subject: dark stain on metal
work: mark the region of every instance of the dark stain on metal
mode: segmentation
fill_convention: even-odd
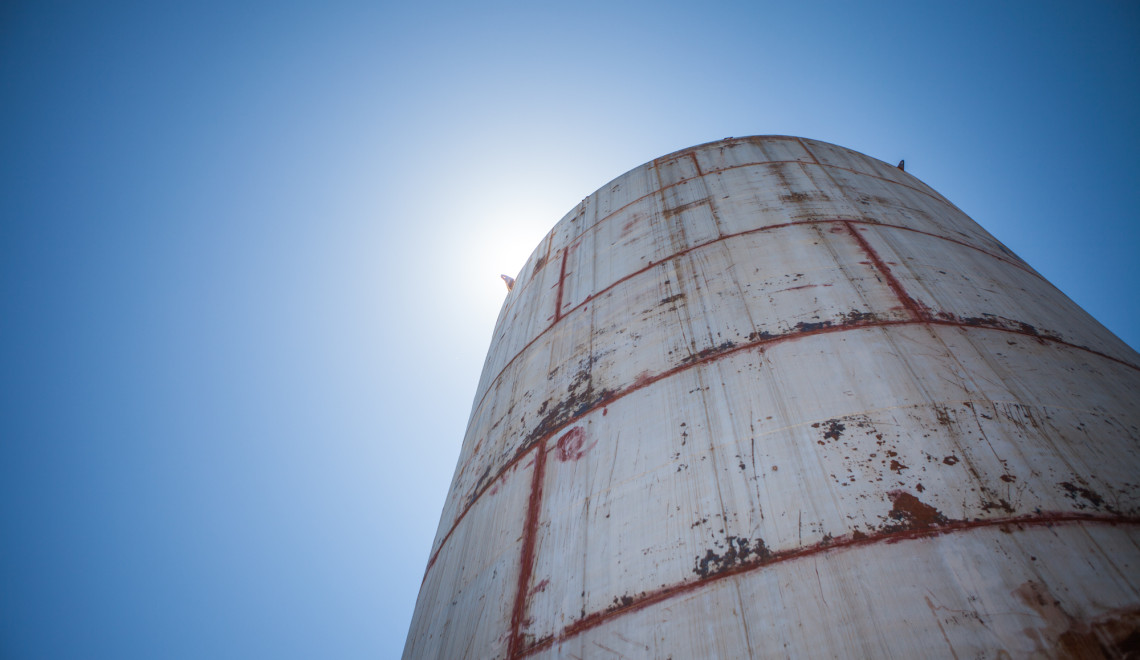
[[[781,201],[793,203],[802,203],[811,199],[811,195],[809,193],[801,192],[790,192],[792,193],[781,195],[779,197]]]
[[[853,309],[853,310],[839,314],[842,325],[847,326],[852,326],[874,322],[880,320],[878,316],[871,312],[858,311]]]
[[[958,463],[960,459],[954,455],[949,455],[944,457],[942,461],[944,464],[952,466]]]
[[[613,603],[607,610],[611,612],[628,607],[633,604],[634,598],[628,595],[623,595],[619,597],[614,596]]]
[[[464,507],[470,507],[487,486],[493,464],[488,464],[476,482],[475,486]]]
[[[529,446],[541,438],[547,437],[558,431],[561,427],[589,412],[603,402],[607,402],[613,398],[613,390],[606,389],[595,390],[592,380],[592,368],[597,358],[592,356],[581,361],[577,372],[568,385],[565,397],[557,401],[547,400],[542,403],[536,413],[542,417],[537,425],[525,436],[522,446]]]
[[[846,430],[846,426],[836,418],[822,422],[811,423],[811,427],[815,428],[819,428],[823,425],[827,425],[827,428],[823,434],[823,439],[828,439],[837,440],[841,437],[844,430]],[[821,440],[820,444],[823,444]]]
[[[993,510],[1000,510],[1010,514],[1014,513],[1015,509],[1004,499],[998,499],[998,502],[986,501],[981,502],[981,508],[987,512],[987,513]]]
[[[1030,324],[1020,321],[993,314],[984,313],[980,316],[968,317],[959,317],[947,312],[938,312],[937,317],[942,320],[950,321],[973,327],[990,327],[1002,329],[1033,337],[1065,343],[1063,337],[1058,333],[1046,330],[1041,330]]]
[[[1140,608],[1136,606],[1114,609],[1091,619],[1084,620],[1074,616],[1065,609],[1063,601],[1050,592],[1046,585],[1030,580],[1019,586],[1013,594],[1040,617],[1042,623],[1041,627],[1025,629],[1025,634],[1035,643],[1034,655],[1079,659],[1124,659],[1140,657]]]
[[[1086,487],[1078,486],[1068,482],[1062,482],[1059,484],[1066,492],[1066,496],[1075,502],[1075,506],[1079,509],[1084,509],[1088,507],[1085,503],[1078,500],[1078,496],[1092,505],[1093,508],[1099,509],[1103,508],[1111,512],[1115,511],[1114,507],[1105,504],[1103,498],[1097,493]]]
[[[826,320],[814,323],[803,322],[799,322],[793,327],[797,333],[802,333],[815,331],[831,327],[834,324],[829,320]]]
[[[694,572],[703,579],[708,577],[751,562],[762,562],[770,558],[772,553],[767,548],[762,539],[753,540],[735,536],[727,536],[725,544],[717,544],[728,546],[719,554],[713,549],[708,549],[704,557],[697,557],[695,561]]]
[[[710,357],[730,351],[738,345],[734,342],[730,341],[725,341],[718,345],[706,348],[681,360],[681,364],[686,364],[705,360]]]

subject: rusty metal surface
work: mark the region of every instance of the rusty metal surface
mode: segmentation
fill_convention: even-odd
[[[799,657],[1112,653],[1137,633],[1140,493],[1140,357],[930,187],[892,165],[828,144],[798,138],[762,137],[721,141],[670,154],[616,178],[567,214],[535,250],[507,295],[491,345],[405,648],[405,657]]]

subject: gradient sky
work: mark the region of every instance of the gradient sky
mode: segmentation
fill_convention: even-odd
[[[0,656],[7,658],[379,658],[399,656],[505,286],[497,275],[517,272],[536,243],[574,204],[620,173],[670,151],[729,136],[788,133],[824,140],[897,162],[941,192],[1131,345],[1140,347],[1140,223],[1140,5],[1132,2],[896,2],[892,3],[632,2],[517,3],[15,2],[0,5]]]

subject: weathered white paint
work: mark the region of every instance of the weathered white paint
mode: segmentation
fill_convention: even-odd
[[[405,657],[883,657],[1108,654],[1140,624],[1140,399],[1140,357],[950,203],[910,174],[859,153],[803,138],[760,137],[720,141],[671,154],[617,177],[566,215],[536,249],[508,294],[492,342],[405,649]]]

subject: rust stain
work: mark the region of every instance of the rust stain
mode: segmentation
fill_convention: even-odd
[[[537,593],[544,592],[550,583],[550,579],[544,579],[529,590],[528,596],[532,596]]]
[[[944,525],[951,521],[936,509],[922,502],[915,496],[905,491],[893,491],[888,494],[892,498],[893,506],[887,517],[897,522],[883,526],[883,530],[888,532],[922,530]]]
[[[584,427],[578,426],[571,429],[561,436],[556,445],[557,457],[561,462],[575,461],[583,457],[596,443],[596,439],[586,446]]]
[[[555,313],[553,319],[553,323],[557,323],[562,317],[562,306],[567,262],[569,253],[572,250],[569,247],[563,250],[559,279],[557,286],[557,293],[555,305]]]
[[[626,237],[641,218],[641,214],[634,213],[626,223],[624,223],[621,229],[620,236],[622,238]]]
[[[1134,607],[1115,609],[1089,620],[1082,620],[1065,611],[1063,601],[1054,596],[1045,585],[1032,580],[1024,583],[1011,593],[1042,619],[1042,626],[1022,630],[1024,634],[1034,642],[1037,654],[1072,660],[1114,660],[1140,657],[1140,607]]]
[[[932,406],[935,413],[937,423],[944,426],[950,427],[954,422],[952,413],[947,406],[943,405],[935,404]]]
[[[682,214],[689,209],[708,204],[708,198],[703,198],[682,204],[680,206],[669,208],[665,208],[662,215],[666,218],[674,217]]]
[[[852,222],[848,221],[844,223],[852,236],[872,262],[874,266],[882,275],[886,281],[889,288],[893,291],[903,307],[907,309],[915,320],[926,320],[928,316],[923,307],[907,294],[901,283],[894,275],[888,266],[866,239],[860,233]]]
[[[697,178],[703,177],[704,175],[698,159],[695,150],[691,150],[687,155],[689,156],[693,164],[694,168],[697,173]]]

